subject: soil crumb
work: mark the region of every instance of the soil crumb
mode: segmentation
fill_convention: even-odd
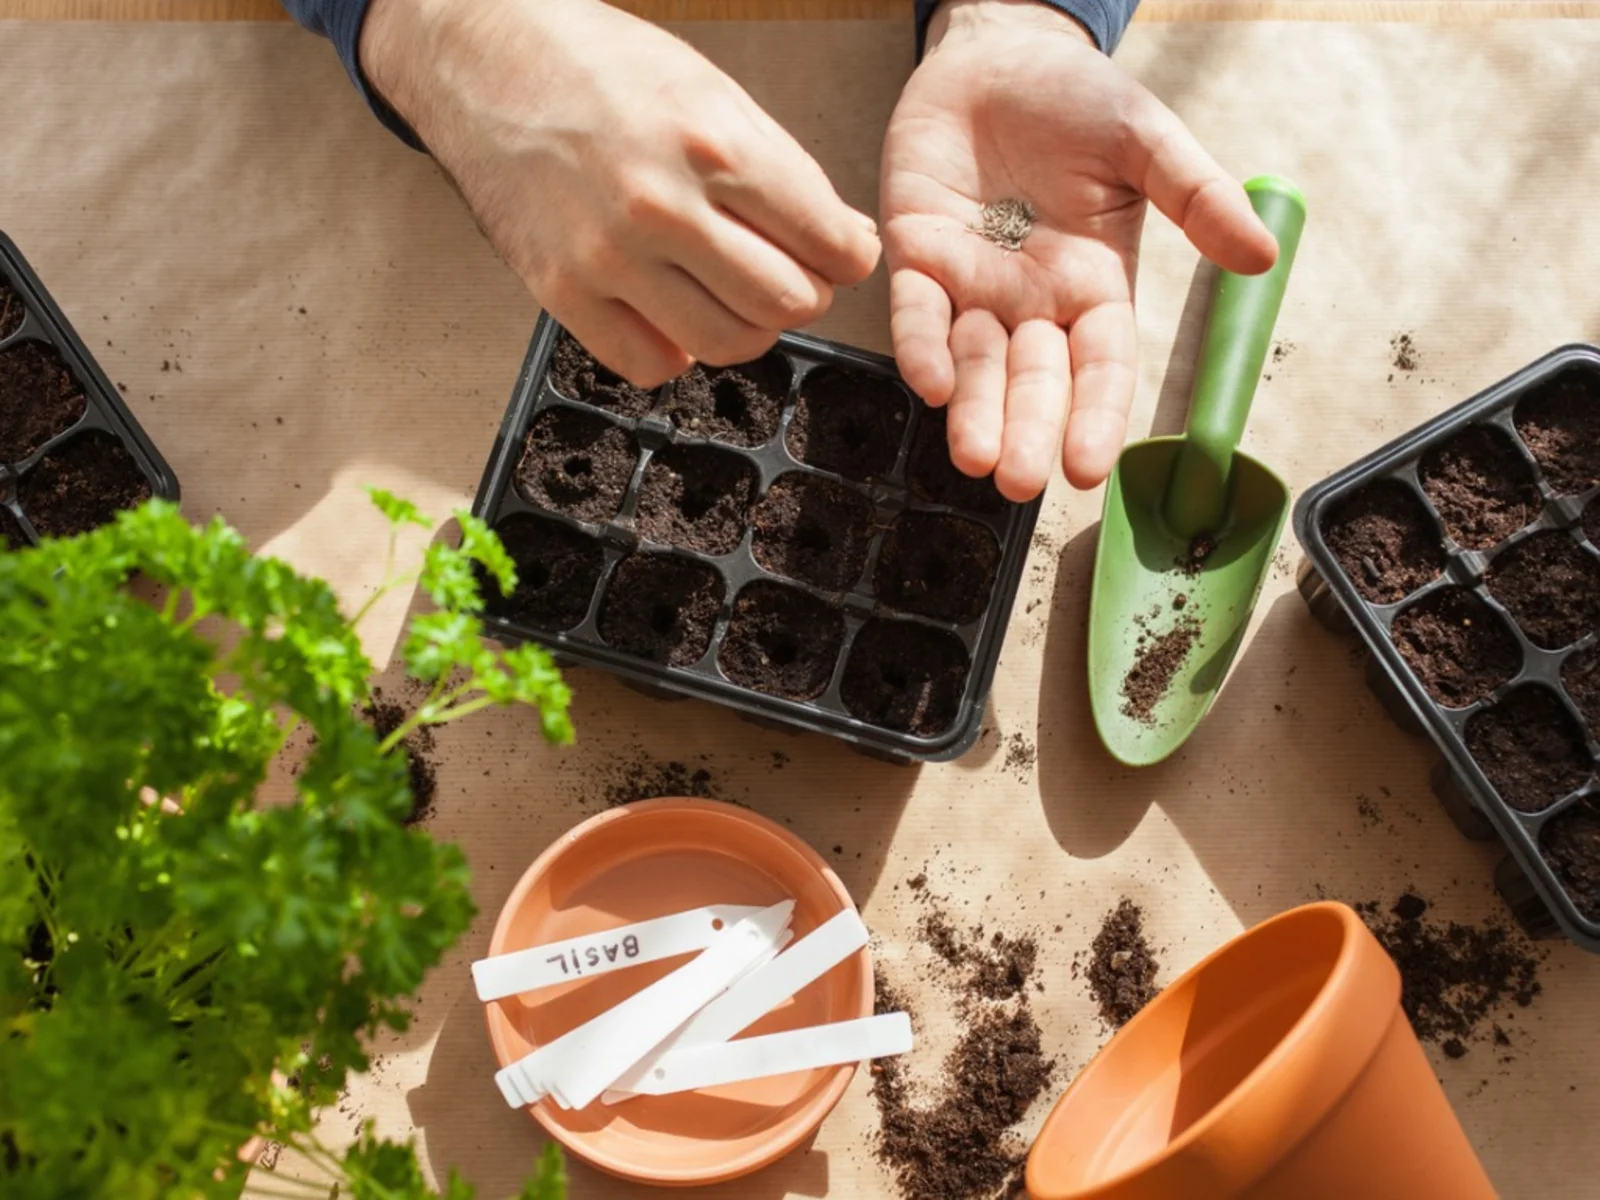
[[[437,771],[434,755],[434,730],[423,725],[407,736],[401,744],[401,751],[406,758],[412,795],[412,808],[402,823],[408,826],[419,824],[433,815],[437,784]],[[381,688],[374,688],[371,701],[361,710],[381,740],[386,739],[404,724],[411,714]]]
[[[1013,197],[983,205],[980,214],[980,225],[973,227],[973,232],[1008,251],[1019,251],[1027,237],[1031,234],[1037,213],[1030,203]]]
[[[1091,994],[1099,1006],[1101,1019],[1112,1030],[1120,1029],[1156,996],[1160,990],[1155,981],[1160,964],[1144,934],[1142,908],[1124,897],[1115,909],[1106,915],[1091,947],[1092,956],[1087,974]]]
[[[1541,957],[1523,936],[1491,920],[1477,926],[1427,919],[1430,902],[1410,891],[1388,905],[1373,900],[1354,907],[1397,965],[1402,975],[1402,1005],[1419,1039],[1441,1046],[1450,1057],[1463,1057],[1471,1043],[1493,1040],[1497,1029],[1492,1016],[1509,1006],[1528,1007],[1543,989],[1537,974]],[[1453,1040],[1462,1052],[1454,1053]]]
[[[1215,551],[1217,542],[1210,534],[1199,534],[1192,539],[1185,553],[1176,560],[1176,565],[1185,576],[1191,578],[1197,577],[1202,573],[1206,559]]]
[[[703,760],[692,765],[679,760],[657,760],[636,749],[613,759],[607,768],[603,768],[602,796],[607,807],[616,807],[642,800],[660,797],[687,797],[705,799],[726,800],[713,773]]]
[[[1026,779],[1032,772],[1037,760],[1037,749],[1034,743],[1030,741],[1021,733],[1013,733],[1008,740],[1005,762],[1005,768],[1021,779]]]
[[[1274,364],[1282,364],[1298,347],[1296,343],[1285,340],[1280,340],[1275,343],[1272,349],[1271,360]]]
[[[1136,652],[1133,664],[1124,677],[1121,688],[1124,703],[1121,710],[1124,715],[1147,726],[1156,724],[1155,710],[1168,693],[1174,679],[1188,657],[1203,630],[1202,622],[1192,617],[1184,617],[1170,630],[1143,643]]]
[[[1391,336],[1390,345],[1392,354],[1391,363],[1394,368],[1408,373],[1416,371],[1420,365],[1420,357],[1412,333],[1402,332]]]

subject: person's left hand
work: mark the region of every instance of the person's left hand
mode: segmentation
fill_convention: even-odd
[[[1184,230],[1198,249],[1227,270],[1258,274],[1276,261],[1276,241],[1255,215],[1244,190],[1209,157],[1177,117],[1096,49],[1082,25],[1036,0],[946,0],[930,26],[927,55],[909,82],[891,119],[884,145],[880,213],[890,277],[893,344],[903,377],[929,405],[949,405],[948,430],[953,463],[969,476],[990,475],[1007,498],[1024,501],[1044,490],[1059,452],[1070,483],[1091,488],[1107,477],[1123,444],[1136,378],[1136,330],[1132,298],[1146,197]],[[1026,201],[1035,211],[1034,228],[1015,251],[977,235],[983,206],[1007,199]]]

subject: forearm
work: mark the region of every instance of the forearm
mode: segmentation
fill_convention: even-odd
[[[1053,9],[1074,19],[1102,51],[1109,55],[1114,51],[1138,7],[1139,0],[1022,0],[1028,4]],[[953,5],[953,0],[915,0],[917,54],[920,59],[932,31],[936,43],[941,19]],[[998,3],[1006,0],[988,0]]]

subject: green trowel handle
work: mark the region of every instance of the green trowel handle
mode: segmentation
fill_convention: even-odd
[[[1166,495],[1164,517],[1171,531],[1182,539],[1219,532],[1226,519],[1233,460],[1261,374],[1306,217],[1305,198],[1294,184],[1277,176],[1261,176],[1244,184],[1253,208],[1276,238],[1280,249],[1274,266],[1264,274],[1248,277],[1221,270],[1216,279],[1196,376],[1184,444],[1180,449]]]

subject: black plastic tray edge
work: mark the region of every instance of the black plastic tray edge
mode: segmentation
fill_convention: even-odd
[[[754,720],[777,723],[845,741],[864,752],[900,761],[936,763],[955,760],[969,751],[978,740],[1025,567],[1025,559],[1043,502],[1017,506],[1014,544],[1020,548],[1017,569],[998,573],[988,612],[995,632],[992,652],[973,659],[976,682],[971,691],[966,718],[932,739],[897,734],[862,723],[853,726],[814,719],[808,705],[770,696],[751,700],[713,693],[697,682],[614,652],[515,627],[485,613],[484,627],[498,640],[511,644],[530,640],[575,663],[607,671],[645,687],[728,707]],[[470,509],[478,518],[492,522],[495,502],[508,484],[513,435],[524,423],[527,409],[534,401],[532,385],[553,348],[561,327],[541,312]],[[806,334],[784,333],[776,348],[790,347],[801,352],[899,375],[892,358]]]
[[[1403,697],[1419,728],[1425,732],[1454,774],[1471,791],[1473,800],[1567,938],[1587,951],[1600,954],[1600,923],[1583,917],[1554,876],[1537,845],[1440,716],[1440,710],[1403,661],[1393,643],[1373,617],[1368,602],[1357,593],[1328,550],[1320,532],[1320,518],[1326,506],[1369,479],[1420,457],[1427,445],[1513,403],[1526,389],[1579,360],[1600,368],[1600,347],[1585,343],[1568,343],[1555,349],[1452,408],[1414,428],[1306,490],[1295,505],[1292,518],[1296,537],[1326,586],[1339,603],[1396,694]]]

